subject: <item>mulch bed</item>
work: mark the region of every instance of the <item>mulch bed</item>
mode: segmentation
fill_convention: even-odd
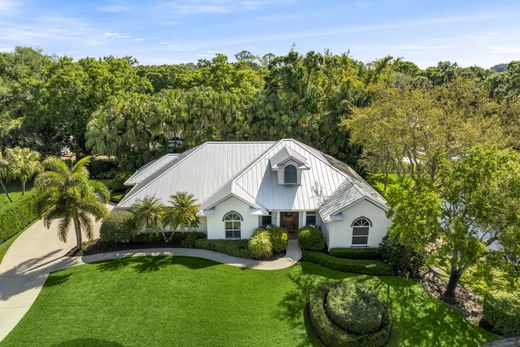
[[[461,312],[468,320],[477,325],[481,325],[483,314],[483,300],[471,290],[459,284],[456,290],[456,302],[447,304]],[[420,283],[432,296],[440,300],[443,300],[443,295],[447,282],[442,277],[438,269],[432,268],[428,268],[421,273]]]

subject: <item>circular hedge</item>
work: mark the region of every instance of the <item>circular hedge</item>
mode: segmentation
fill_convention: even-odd
[[[311,295],[309,307],[309,314],[312,327],[325,345],[330,346],[384,346],[388,340],[391,328],[391,319],[388,307],[378,298],[377,294],[361,286],[343,283],[333,286],[324,286]]]
[[[484,320],[500,333],[511,335],[520,335],[520,297],[517,293],[503,292],[498,292],[494,293],[490,293],[485,297],[483,305],[483,316]]]

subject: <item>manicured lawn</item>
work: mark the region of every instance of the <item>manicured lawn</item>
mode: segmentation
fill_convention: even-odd
[[[236,268],[197,258],[169,257],[146,257],[107,261],[68,269],[51,275],[37,300],[18,326],[0,345],[5,346],[95,346],[99,345],[118,346],[160,346],[164,345],[213,346],[294,346],[319,345],[306,331],[304,319],[304,302],[302,294],[306,288],[324,280],[333,279],[362,282],[377,289],[391,304],[395,327],[391,340],[392,346],[477,346],[483,342],[492,340],[494,336],[469,323],[457,312],[430,297],[414,282],[395,277],[376,277],[348,274],[327,269],[315,264],[305,262],[281,271],[261,271]]]
[[[21,185],[19,182],[10,182],[6,184],[7,190],[12,200],[16,201],[22,198]],[[2,188],[0,188],[0,210],[5,207],[7,207],[10,203]],[[33,188],[32,183],[27,183],[25,196],[33,195],[36,191]]]

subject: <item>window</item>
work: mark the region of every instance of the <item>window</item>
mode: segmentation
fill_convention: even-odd
[[[272,216],[270,215],[266,215],[268,216],[261,216],[260,226],[268,226],[272,225]]]
[[[306,212],[306,225],[312,225],[316,226],[316,212]]]
[[[297,170],[295,166],[293,165],[289,165],[285,167],[284,172],[284,183],[287,184],[296,184],[297,182]]]
[[[241,226],[242,216],[238,213],[234,211],[230,211],[232,212],[228,212],[224,217],[223,220],[225,224],[225,235],[226,239],[240,239],[241,237]]]
[[[352,224],[352,246],[359,245],[368,245],[368,239],[369,229],[372,225],[371,221],[364,217],[358,217]]]

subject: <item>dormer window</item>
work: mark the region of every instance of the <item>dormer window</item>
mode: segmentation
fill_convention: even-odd
[[[287,165],[284,169],[284,183],[287,184],[297,184],[298,180],[297,175],[297,170],[295,166],[293,165]]]
[[[278,184],[283,185],[297,185],[301,184],[302,178],[302,172],[310,169],[307,160],[304,155],[289,147],[285,146],[269,159],[271,168],[277,175]]]

